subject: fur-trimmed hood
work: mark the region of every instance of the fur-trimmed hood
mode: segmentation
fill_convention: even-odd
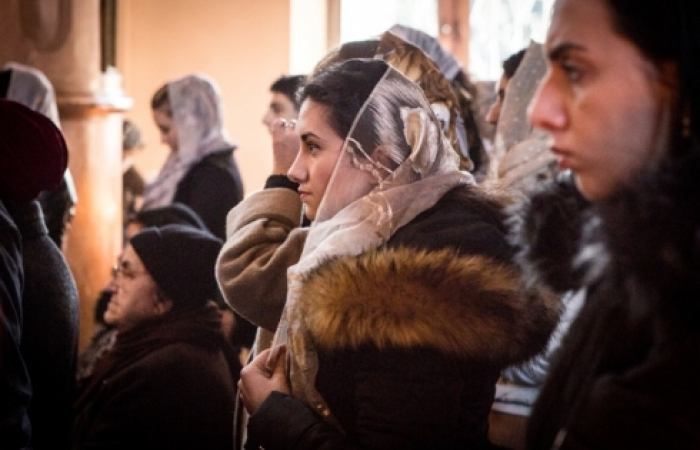
[[[372,344],[380,348],[396,347],[403,348],[418,347],[433,348],[461,358],[482,360],[505,366],[526,360],[544,347],[559,315],[560,306],[557,297],[540,292],[536,295],[524,293],[519,272],[484,256],[465,256],[452,250],[424,251],[402,247],[397,249],[380,248],[356,257],[340,257],[326,262],[307,275],[304,281],[299,310],[317,347],[332,350],[358,347],[364,344]]]
[[[697,158],[663,166],[659,171],[642,174],[631,187],[621,190],[608,200],[594,205],[583,199],[576,189],[571,178],[563,176],[533,195],[512,217],[513,240],[519,250],[517,258],[523,267],[528,285],[546,285],[559,292],[597,283],[604,277],[614,277],[621,294],[634,297],[636,308],[651,308],[673,320],[697,323],[700,318],[700,239],[700,180],[697,176],[700,164]]]
[[[523,269],[527,284],[533,286],[546,285],[560,293],[581,287],[584,272],[574,264],[579,253],[585,223],[591,220],[590,203],[581,196],[574,185],[570,173],[562,173],[551,182],[543,185],[530,196],[512,206],[510,218],[511,238],[513,244],[518,250],[516,258]]]

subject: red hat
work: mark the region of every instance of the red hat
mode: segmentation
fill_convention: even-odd
[[[14,101],[0,99],[0,200],[13,203],[18,203],[34,200],[41,191],[57,187],[63,178],[68,162],[68,153],[65,141],[60,131],[49,118]]]

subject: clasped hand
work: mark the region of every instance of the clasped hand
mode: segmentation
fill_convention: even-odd
[[[245,408],[249,414],[253,414],[273,391],[277,391],[289,394],[290,390],[286,375],[286,346],[282,345],[273,349],[269,349],[262,352],[252,361],[241,370],[241,375],[238,384],[241,399]]]

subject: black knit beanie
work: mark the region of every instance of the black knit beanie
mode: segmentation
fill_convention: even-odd
[[[168,225],[161,228],[146,228],[133,237],[130,243],[154,281],[173,302],[173,309],[203,306],[209,299],[215,299],[218,293],[218,287],[215,277],[215,263],[223,244],[221,240],[207,232],[183,225]]]
[[[188,206],[182,203],[175,202],[165,206],[137,211],[129,217],[129,221],[134,221],[142,223],[145,227],[162,227],[166,225],[177,224],[188,225],[204,231],[209,231],[208,229],[198,214]]]

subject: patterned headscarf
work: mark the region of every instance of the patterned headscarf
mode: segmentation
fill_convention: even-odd
[[[453,90],[450,81],[435,62],[422,49],[390,30],[382,34],[377,41],[365,41],[346,43],[330,52],[316,67],[314,73],[323,70],[333,64],[352,58],[372,58],[384,60],[394,68],[419,85],[441,124],[442,128],[455,152],[459,155],[460,169],[469,171],[473,170],[473,163],[469,155],[468,141],[464,122],[461,116],[459,101]]]
[[[172,202],[178,184],[192,166],[208,155],[234,145],[227,137],[223,127],[223,113],[219,91],[214,81],[203,75],[195,74],[169,82],[167,86],[169,100],[178,140],[178,152],[171,152],[156,180],[145,188],[143,209],[167,205]]]

